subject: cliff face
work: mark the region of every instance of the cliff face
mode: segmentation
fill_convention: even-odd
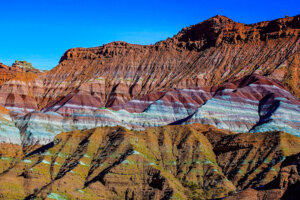
[[[114,42],[97,48],[77,48],[68,50],[62,57],[59,65],[46,75],[49,84],[53,87],[49,92],[51,100],[56,97],[62,96],[80,86],[82,82],[87,82],[96,79],[102,80],[100,86],[103,105],[112,106],[155,91],[162,91],[172,88],[181,88],[218,85],[232,79],[237,79],[255,73],[271,77],[282,82],[290,88],[293,94],[299,97],[299,72],[298,68],[299,50],[299,16],[249,25],[235,22],[225,17],[216,16],[201,23],[184,29],[172,38],[149,46],[134,45],[123,42]],[[55,92],[55,88],[62,87],[58,82],[64,81],[65,86],[74,86],[62,92]],[[48,97],[43,103],[49,102]]]
[[[216,16],[201,23],[183,29],[174,37],[157,43],[153,45],[135,45],[122,42],[113,42],[96,48],[76,48],[68,50],[62,57],[58,66],[48,72],[42,73],[34,73],[34,69],[26,62],[17,62],[11,67],[3,66],[1,70],[15,73],[0,85],[0,104],[11,110],[11,116],[23,136],[23,143],[32,143],[39,142],[43,144],[52,140],[60,132],[104,126],[111,126],[120,125],[130,128],[141,129],[145,127],[160,126],[170,124],[185,124],[198,123],[214,125],[219,128],[237,132],[252,132],[283,131],[296,135],[300,135],[300,123],[295,119],[299,118],[300,104],[297,98],[299,94],[299,16],[280,19],[272,21],[248,25],[242,24],[222,16]]]
[[[248,25],[241,23],[236,22],[226,17],[218,15],[203,22],[183,29],[180,33],[175,36],[179,43],[184,43],[179,46],[183,46],[185,42],[187,44],[186,46],[199,51],[211,47],[217,47],[226,44],[236,44],[251,43],[268,41],[270,39],[275,39],[299,36],[299,24],[300,20],[298,16],[290,18],[288,17],[281,19],[253,24]],[[192,48],[193,45],[196,48]]]
[[[30,79],[34,79],[38,77],[41,73],[38,69],[36,69],[33,67],[29,68],[25,68],[21,66],[20,66],[16,63],[15,62],[12,66],[8,66],[2,63],[0,63],[0,85],[4,84],[6,82],[15,78],[16,79],[25,79],[29,76],[33,78]],[[27,63],[26,61],[22,61],[22,62],[26,62]],[[23,77],[25,78],[22,78]]]
[[[36,107],[41,109],[47,105],[59,100],[69,94],[82,89],[95,96],[103,106],[109,107],[118,105],[154,92],[163,92],[173,88],[181,89],[208,86],[215,86],[256,73],[279,81],[285,85],[293,95],[299,97],[299,74],[299,16],[280,19],[248,25],[236,22],[223,16],[216,16],[201,23],[183,29],[172,38],[159,42],[154,45],[135,45],[122,42],[113,42],[96,48],[76,48],[66,51],[62,57],[58,66],[46,73],[40,74],[38,79],[28,86],[28,90],[32,93],[36,93],[38,87],[42,89],[36,99]]]

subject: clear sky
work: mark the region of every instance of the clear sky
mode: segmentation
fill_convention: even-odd
[[[61,56],[67,49],[75,47],[93,47],[114,41],[123,41],[140,44],[151,44],[164,39],[171,37],[184,27],[195,24],[218,14],[226,16],[236,21],[247,23],[252,23],[284,17],[286,15],[292,16],[300,14],[300,0],[226,0],[220,0],[216,1],[210,0],[105,0],[6,0],[0,0],[0,62],[10,65],[16,60],[25,60],[33,63],[34,66],[41,69],[50,69],[56,66]]]

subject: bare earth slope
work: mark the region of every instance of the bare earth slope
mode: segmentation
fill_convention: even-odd
[[[259,133],[255,134],[247,133],[234,135],[207,125],[194,124],[182,126],[169,126],[154,128],[143,131],[130,131],[120,127],[92,129],[80,132],[76,131],[59,134],[53,142],[38,148],[22,151],[19,145],[11,145],[7,151],[8,145],[1,145],[0,174],[0,199],[31,199],[35,197],[53,199],[198,199],[210,199],[231,196],[235,199],[247,199],[251,197],[258,199],[276,199],[289,195],[290,191],[299,184],[300,176],[298,171],[300,144],[300,138],[281,132]],[[252,188],[250,194],[246,193],[249,189],[239,193],[235,193],[248,188]],[[253,196],[253,192],[261,195]]]

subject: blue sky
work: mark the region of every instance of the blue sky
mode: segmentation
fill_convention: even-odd
[[[0,0],[0,62],[10,65],[16,60],[25,60],[33,63],[33,65],[41,69],[50,69],[56,66],[61,56],[67,49],[75,47],[93,47],[114,41],[123,41],[140,44],[151,44],[164,39],[171,37],[184,27],[195,24],[218,14],[226,16],[236,21],[247,23],[252,23],[284,17],[286,15],[292,16],[300,14],[300,0],[286,0],[282,1],[274,0],[240,0],[236,1],[190,0],[118,0],[81,0]]]

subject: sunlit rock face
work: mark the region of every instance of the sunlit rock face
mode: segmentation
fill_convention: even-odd
[[[33,145],[28,148],[18,145],[0,143],[0,172],[1,176],[0,187],[0,197],[7,199],[117,199],[135,198],[140,199],[219,199],[227,198],[232,199],[248,199],[257,194],[262,197],[256,199],[285,199],[286,196],[292,197],[296,194],[292,189],[299,185],[300,173],[300,138],[280,131],[261,133],[236,133],[218,129],[210,125],[192,124],[155,127],[140,131],[132,131],[119,126],[111,127],[100,127],[81,131],[77,130],[58,134],[53,142],[43,145]],[[248,193],[249,188],[252,192]]]
[[[15,125],[14,121],[12,119],[9,115],[9,114],[5,112],[1,112],[0,115],[0,143],[9,143],[21,145],[22,144],[22,140],[21,135],[19,130]]]
[[[201,185],[197,190],[197,198],[209,198],[213,196],[222,197],[230,192],[235,190],[235,186],[223,175],[222,170],[217,163],[217,159],[212,146],[208,140],[202,133],[211,130],[217,134],[228,134],[209,126],[197,126],[197,130],[190,126],[186,126],[170,126],[153,128],[143,131],[131,131],[121,127],[97,128],[84,131],[74,131],[57,135],[54,142],[37,148],[20,151],[19,146],[10,147],[10,151],[0,144],[0,151],[3,155],[0,159],[0,172],[2,176],[0,187],[5,189],[0,189],[0,195],[9,199],[50,198],[56,197],[61,200],[67,194],[69,199],[123,199],[128,197],[128,190],[136,191],[129,196],[140,199],[164,199],[177,199],[190,199],[192,193],[186,183],[192,183]],[[27,175],[20,177],[19,173]],[[28,181],[27,185],[21,184]],[[17,187],[18,191],[13,190]],[[50,188],[50,192],[46,192]]]
[[[52,141],[53,141],[54,137],[61,132],[71,130],[68,124],[64,122],[64,120],[62,116],[56,113],[52,112],[48,112],[44,113],[40,112],[32,112],[30,113],[17,119],[16,121],[16,125],[21,131],[22,129],[23,139],[23,143],[26,144],[46,144]]]
[[[280,84],[256,75],[256,76],[247,77],[240,82],[242,83],[236,82],[240,85],[228,84],[223,90],[217,91],[213,98],[209,100],[195,112],[195,113],[186,123],[196,123],[210,124],[222,129],[231,130],[237,132],[260,132],[275,131],[275,130],[288,132],[296,135],[300,135],[300,121],[298,120],[300,115],[300,102],[280,85]]]
[[[240,199],[256,196],[274,200],[294,196],[293,188],[299,185],[300,147],[300,95],[299,44],[300,16],[291,17],[249,25],[235,22],[227,17],[217,16],[200,23],[184,29],[172,38],[150,45],[135,45],[124,42],[113,42],[96,48],[74,48],[65,52],[58,66],[48,72],[41,72],[33,68],[26,62],[19,62],[11,67],[0,64],[0,198],[13,199],[165,199],[212,199],[219,198]]]
[[[158,99],[149,104],[148,108],[145,108],[143,112],[131,113],[124,109],[116,111],[103,107],[94,106],[93,101],[74,100],[83,96],[77,94],[66,97],[67,101],[63,103],[58,102],[58,105],[55,104],[41,112],[33,112],[28,114],[23,117],[19,118],[17,124],[19,128],[26,127],[24,133],[29,136],[27,142],[31,143],[39,140],[42,144],[51,141],[59,132],[77,129],[81,130],[88,129],[100,126],[115,126],[119,125],[124,126],[130,129],[142,129],[146,127],[159,126],[166,125],[178,120],[182,119],[190,115],[201,105],[211,97],[209,92],[199,88],[192,89],[174,90],[167,92]],[[136,104],[139,104],[139,100],[133,100],[126,105],[132,105],[133,108],[126,106],[130,111],[136,109]]]
[[[166,40],[158,42],[153,45],[136,45],[123,42],[113,42],[102,46],[91,48],[74,48],[65,52],[60,61],[59,65],[47,72],[39,73],[34,71],[22,72],[12,72],[8,66],[1,65],[0,72],[0,105],[20,109],[26,108],[28,111],[45,109],[61,100],[61,105],[57,104],[57,110],[64,102],[68,102],[67,97],[71,98],[68,111],[61,112],[72,112],[71,106],[75,102],[81,101],[82,105],[89,101],[96,107],[112,107],[116,109],[125,109],[119,106],[133,100],[142,99],[144,103],[129,112],[141,112],[148,106],[147,101],[154,101],[171,89],[180,89],[218,86],[225,83],[229,80],[236,80],[254,73],[277,80],[284,84],[295,96],[300,97],[299,84],[299,32],[299,16],[291,17],[248,25],[236,22],[226,17],[216,16],[201,23],[183,29],[175,36]],[[152,93],[154,97],[146,97]]]
[[[197,123],[213,125],[218,128],[240,133],[253,132],[284,131],[299,136],[299,122],[300,104],[299,100],[288,92],[281,84],[277,82],[259,75],[251,75],[236,81],[229,82],[216,88],[196,88],[171,90],[162,94],[156,96],[156,100],[149,101],[151,94],[143,99],[132,100],[118,107],[127,109],[113,109],[100,106],[95,98],[88,98],[81,94],[71,94],[60,101],[39,112],[33,112],[17,119],[17,126],[28,136],[25,143],[33,143],[38,142],[43,144],[53,140],[54,136],[60,132],[78,129],[83,130],[96,127],[115,126],[119,125],[131,129],[141,130],[150,127],[162,126],[170,124],[188,124]],[[135,110],[142,110],[140,105],[146,106],[141,112],[128,112]]]
[[[271,95],[264,99],[259,106],[259,111],[260,119],[257,125],[249,132],[266,132],[274,130],[278,130],[290,133],[297,136],[300,136],[300,103],[295,101],[293,105],[287,98],[283,97],[276,97],[275,95]]]
[[[174,89],[164,92],[149,94],[141,98],[134,99],[119,105],[108,108],[104,106],[101,96],[92,95],[80,89],[76,92],[70,94],[58,101],[51,104],[39,111],[29,111],[36,109],[30,107],[33,100],[25,101],[28,95],[23,95],[26,97],[21,105],[15,103],[13,108],[8,106],[11,110],[12,120],[9,116],[10,125],[5,128],[10,135],[2,133],[2,141],[7,142],[18,143],[34,144],[36,143],[45,144],[51,141],[58,133],[77,129],[82,130],[98,127],[120,125],[132,129],[140,130],[148,127],[168,125],[169,124],[189,124],[194,123],[209,124],[221,129],[224,129],[236,132],[255,132],[282,131],[290,133],[294,135],[300,135],[299,130],[299,123],[300,104],[298,99],[292,95],[280,83],[256,74],[234,81],[229,82],[217,87],[204,87],[181,89]]]
[[[7,116],[9,126],[3,124],[2,141],[10,141],[16,143],[32,144],[39,143],[44,144],[52,140],[59,132],[77,129],[82,130],[102,126],[123,126],[129,129],[141,130],[149,127],[179,124],[201,123],[236,132],[262,132],[280,130],[299,136],[299,97],[300,93],[299,46],[299,26],[300,16],[290,17],[247,25],[236,22],[224,16],[216,16],[201,23],[182,29],[176,36],[152,45],[136,45],[123,42],[114,42],[94,48],[74,48],[65,52],[57,66],[48,72],[41,72],[33,68],[26,62],[20,62],[11,67],[0,64],[0,105],[10,110]],[[25,65],[21,70],[18,64]]]

